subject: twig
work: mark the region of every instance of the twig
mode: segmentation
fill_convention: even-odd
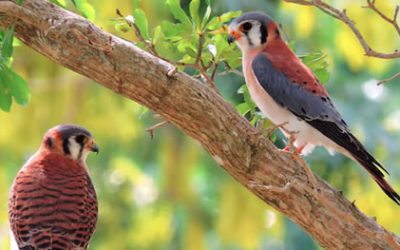
[[[202,77],[205,81],[212,89],[218,93],[219,93],[215,83],[213,79],[207,74],[206,66],[204,66],[201,59],[203,47],[204,45],[204,34],[203,32],[199,32],[198,34],[199,38],[199,42],[197,50],[197,54],[194,65],[195,69],[197,69],[200,73]]]
[[[153,139],[154,135],[154,130],[156,130],[156,129],[161,127],[169,123],[168,121],[163,121],[161,122],[156,124],[146,129],[146,132],[148,132],[150,136],[151,139]]]
[[[272,136],[277,129],[281,129],[285,131],[286,132],[287,130],[283,127],[288,124],[288,122],[284,122],[276,125],[274,124],[266,129],[267,132],[267,136],[270,140]]]
[[[377,84],[377,85],[381,85],[387,82],[394,80],[396,78],[400,77],[400,72],[397,73],[390,77],[379,81]]]
[[[390,18],[381,11],[375,6],[375,0],[367,0],[367,6],[364,6],[364,8],[367,8],[372,10],[377,13],[380,17],[389,23],[393,25],[393,26],[396,30],[399,36],[400,36],[400,27],[398,23],[397,24],[397,19],[399,11],[399,5],[396,6],[392,20],[391,18]]]
[[[135,22],[130,20],[123,15],[118,8],[117,10],[116,8],[116,14],[122,18],[134,31],[137,38],[142,42],[143,42],[146,47],[147,50],[155,56],[166,61],[169,61],[159,55],[157,51],[156,51],[153,43],[147,40],[141,35],[139,27],[137,26]]]
[[[310,6],[314,6],[329,15],[343,22],[350,28],[357,38],[365,51],[365,55],[372,57],[388,59],[400,58],[400,51],[396,50],[391,53],[387,53],[379,52],[371,48],[366,41],[364,37],[356,26],[353,20],[350,19],[347,15],[346,10],[341,11],[321,0],[284,0],[284,1],[297,4]],[[399,6],[397,6],[395,11],[394,20],[397,18],[399,11]],[[396,30],[398,25],[396,23]],[[369,1],[371,0],[366,0]]]
[[[191,64],[182,63],[178,62],[173,62],[165,58],[158,54],[153,43],[145,39],[141,34],[139,28],[134,21],[128,19],[121,13],[119,9],[116,9],[116,13],[134,30],[136,36],[139,40],[145,44],[146,50],[155,56],[159,58],[172,64],[174,64],[192,68],[198,70],[200,74],[206,83],[215,91],[219,93],[215,83],[212,77],[208,76],[207,71],[207,67],[203,65],[201,58],[204,44],[204,33],[199,32],[199,41],[195,63]]]
[[[201,61],[202,51],[204,43],[204,34],[203,32],[199,32],[198,35],[199,41],[197,51],[197,55],[195,60],[195,64],[198,65],[199,65],[200,61]]]
[[[215,81],[214,80],[218,69],[218,64],[213,64],[215,65],[213,70],[212,71],[211,76],[211,80]]]
[[[218,74],[219,75],[221,76],[231,73],[235,74],[241,77],[244,77],[243,73],[240,71],[236,69],[231,67],[226,61],[223,61],[224,65],[227,70]]]

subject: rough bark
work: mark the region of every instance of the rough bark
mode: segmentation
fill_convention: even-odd
[[[8,1],[0,1],[0,10],[5,16],[0,21],[0,27],[8,27],[14,20],[16,24],[16,36],[30,47],[54,61],[93,80],[123,96],[141,104],[158,113],[200,143],[216,161],[222,167],[242,185],[270,205],[304,228],[322,247],[329,249],[400,249],[400,239],[392,233],[387,231],[374,220],[364,215],[339,192],[335,190],[317,176],[314,185],[309,182],[306,174],[304,161],[300,159],[293,160],[290,154],[279,151],[273,145],[259,130],[252,126],[215,92],[195,79],[183,73],[176,73],[171,77],[167,75],[173,66],[139,49],[131,43],[107,33],[83,18],[43,0],[26,0],[21,8]]]

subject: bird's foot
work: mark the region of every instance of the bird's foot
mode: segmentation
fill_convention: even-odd
[[[301,156],[303,150],[307,144],[302,145],[296,148],[294,145],[289,145],[287,144],[282,150],[282,151],[287,152],[292,152],[292,154],[294,154],[296,153]],[[295,159],[293,155],[292,155],[292,159]]]
[[[295,134],[297,133],[295,132],[290,132],[288,133],[289,135],[288,140],[286,145],[282,150],[282,151],[287,152],[291,152],[293,154],[297,151],[296,146],[295,148],[294,143],[296,139]],[[301,152],[296,152],[299,154],[302,152],[300,151]],[[300,149],[302,150],[304,147],[304,146]],[[292,159],[294,159],[293,157],[292,155]]]

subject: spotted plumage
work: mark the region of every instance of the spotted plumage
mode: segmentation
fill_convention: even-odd
[[[331,152],[337,151],[359,162],[371,175],[384,192],[400,206],[400,197],[386,181],[382,171],[387,172],[382,166],[364,147],[352,133],[331,100],[327,91],[314,74],[293,52],[281,37],[278,27],[272,19],[263,13],[259,12],[249,12],[236,19],[230,24],[228,42],[235,41],[243,53],[243,70],[249,93],[262,112],[276,125],[281,125],[281,130],[287,136],[292,133],[295,138],[294,144],[298,150],[304,154],[310,153],[316,145],[322,145]]]
[[[82,250],[87,249],[90,239],[95,229],[98,211],[96,193],[91,181],[85,161],[87,154],[91,151],[98,152],[98,148],[91,135],[86,129],[73,125],[61,125],[49,130],[45,135],[39,149],[20,170],[15,179],[10,193],[9,204],[9,220],[12,232],[19,249],[30,250],[58,249],[63,250]]]

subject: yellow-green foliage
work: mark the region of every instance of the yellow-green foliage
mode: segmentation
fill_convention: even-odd
[[[104,88],[88,79],[56,65],[25,46],[14,48],[13,69],[28,82],[32,100],[26,106],[12,105],[10,114],[0,111],[0,250],[8,250],[7,198],[9,188],[19,168],[38,147],[43,134],[48,128],[60,123],[77,123],[91,130],[100,147],[100,155],[89,155],[88,163],[93,181],[98,193],[100,210],[98,226],[91,244],[91,249],[148,250],[207,250],[318,249],[304,232],[242,187],[214,162],[197,143],[169,124],[156,130],[152,141],[145,129],[161,120],[144,108]],[[131,30],[127,33],[116,30],[116,8],[126,15],[134,15],[142,19],[141,30],[146,29],[150,38],[156,41],[158,52],[173,60],[193,62],[198,41],[196,32],[205,27],[202,20],[208,15],[207,45],[215,44],[221,60],[229,60],[235,65],[240,63],[239,53],[234,46],[226,47],[218,16],[226,22],[240,12],[221,15],[231,10],[250,9],[263,10],[281,23],[291,45],[326,81],[326,87],[350,126],[366,146],[391,173],[391,183],[400,192],[400,127],[399,108],[400,82],[396,80],[383,90],[381,95],[373,99],[363,90],[367,81],[382,78],[400,68],[399,62],[366,58],[354,37],[347,27],[317,10],[286,3],[277,5],[275,1],[214,1],[210,12],[205,1],[181,1],[183,9],[178,9],[179,0],[111,1],[100,0],[76,1],[86,7],[75,6],[69,1],[57,0],[59,4],[88,16],[100,27],[128,39],[137,40]],[[375,216],[384,227],[400,234],[398,208],[370,179],[368,175],[355,163],[339,156],[332,157],[322,150],[318,150],[308,159],[314,171],[340,190],[369,216]],[[349,16],[355,20],[373,48],[390,51],[399,47],[399,41],[391,28],[370,11],[359,8],[363,1],[330,1],[348,9]],[[242,78],[230,74],[215,78],[223,96],[244,114],[250,111],[254,122],[259,118],[243,87],[240,95],[236,92],[244,82]],[[389,13],[395,0],[377,1],[378,7]],[[171,37],[182,28],[187,36]],[[204,48],[205,62],[211,58],[211,52]],[[276,143],[281,146],[283,142],[278,134]],[[169,6],[175,6],[175,12],[171,13]],[[188,24],[193,18],[194,24]]]

